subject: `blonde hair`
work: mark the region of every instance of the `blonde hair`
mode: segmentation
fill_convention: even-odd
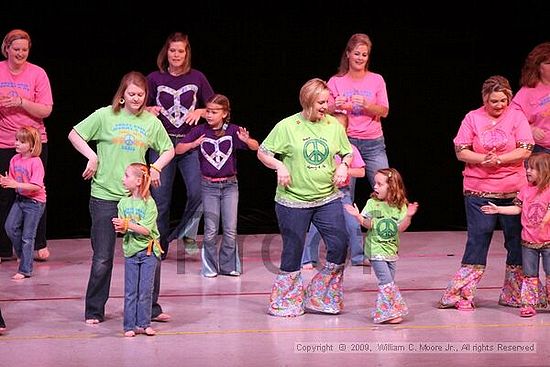
[[[388,190],[386,200],[385,200],[390,206],[400,208],[404,205],[406,205],[409,203],[406,197],[406,191],[402,177],[396,169],[392,168],[385,168],[383,169],[379,169],[376,173],[382,174],[387,178],[388,186]],[[376,194],[374,193],[370,196],[376,199]]]
[[[42,149],[42,145],[41,138],[40,134],[36,128],[29,126],[24,126],[17,131],[15,136],[18,141],[25,143],[29,143],[30,147],[31,156],[36,157],[40,156]]]
[[[536,185],[539,193],[544,191],[550,184],[550,154],[542,152],[538,152],[532,154],[527,160],[527,167],[537,171],[538,172]]]
[[[129,170],[134,176],[142,179],[141,183],[138,187],[140,196],[145,200],[149,198],[150,194],[150,187],[151,179],[150,172],[148,166],[142,163],[133,163],[128,166]]]
[[[15,40],[22,39],[24,39],[28,41],[28,46],[30,50],[31,44],[31,39],[29,35],[26,31],[19,29],[14,29],[7,33],[3,40],[1,47],[1,51],[3,56],[7,58],[7,50]]]
[[[307,119],[310,121],[314,113],[315,104],[318,98],[319,94],[326,90],[329,90],[328,86],[326,82],[318,78],[314,78],[306,82],[302,87],[299,94],[299,100]]]

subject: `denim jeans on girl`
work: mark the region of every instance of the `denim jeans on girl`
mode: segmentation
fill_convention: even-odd
[[[138,327],[142,328],[146,328],[150,326],[154,277],[156,268],[160,261],[154,254],[147,255],[147,248],[129,257],[125,257],[124,310],[124,316],[123,327],[125,332],[132,330]]]
[[[5,223],[5,230],[13,245],[16,255],[20,259],[18,273],[22,274],[28,277],[32,276],[34,247],[38,225],[45,208],[45,203],[21,195],[17,195],[13,203]]]
[[[542,258],[542,263],[544,271],[547,276],[550,276],[550,249],[535,249],[522,246],[523,272],[526,277],[539,277],[539,268],[540,258]]]
[[[396,261],[373,260],[371,259],[370,261],[372,268],[374,271],[379,283],[379,285],[383,285],[388,284],[394,282],[395,278],[396,266]]]
[[[212,182],[206,179],[202,179],[202,199],[205,210],[204,213],[204,232],[202,254],[202,265],[201,274],[207,276],[216,276],[218,273],[227,275],[234,271],[233,275],[238,275],[242,272],[237,243],[236,239],[237,235],[238,205],[239,194],[237,177],[235,177],[219,182]],[[217,236],[219,232],[219,227],[221,219],[223,233],[219,253],[217,249]]]

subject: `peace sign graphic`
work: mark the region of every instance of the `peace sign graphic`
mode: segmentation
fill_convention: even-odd
[[[329,155],[329,148],[327,144],[323,140],[315,139],[310,139],[304,144],[303,153],[304,158],[309,164],[318,165],[322,163],[326,160]]]
[[[543,218],[546,213],[547,209],[545,206],[540,203],[533,203],[530,207],[527,214],[527,218],[530,225],[535,226],[539,225],[541,223]]]
[[[382,239],[390,239],[395,237],[398,232],[397,224],[394,220],[385,218],[383,219],[382,219],[376,223],[376,230],[379,235]]]

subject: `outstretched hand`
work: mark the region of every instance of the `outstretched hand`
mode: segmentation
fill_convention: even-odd
[[[481,211],[485,214],[498,214],[498,206],[491,202],[488,202],[488,205],[484,205],[480,207]]]
[[[8,175],[8,172],[6,172],[5,175],[0,174],[0,186],[3,188],[16,188],[17,182],[17,181],[12,178]]]
[[[354,202],[353,206],[350,204],[346,204],[348,203],[344,204],[344,209],[351,215],[355,217],[360,214],[360,212],[356,204]]]
[[[238,138],[242,141],[246,143],[248,140],[250,136],[250,135],[247,129],[243,127],[239,127],[237,133]]]
[[[196,125],[202,116],[202,110],[200,109],[193,109],[188,112],[184,119],[184,122],[189,125]]]
[[[412,217],[417,211],[419,206],[418,202],[412,202],[414,203],[409,203],[407,209],[407,216],[408,216]]]

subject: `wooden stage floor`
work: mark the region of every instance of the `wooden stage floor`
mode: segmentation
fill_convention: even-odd
[[[435,305],[446,285],[459,266],[466,237],[465,232],[404,232],[402,238],[396,280],[411,311],[402,324],[394,325],[377,325],[372,323],[370,313],[376,298],[377,280],[368,267],[346,267],[344,276],[345,310],[339,315],[306,314],[296,318],[277,318],[266,314],[267,302],[279,260],[281,241],[277,234],[250,235],[238,236],[243,256],[243,275],[238,277],[205,278],[199,275],[200,255],[189,256],[178,246],[172,246],[168,259],[162,264],[161,306],[173,317],[170,322],[152,324],[159,333],[153,337],[124,338],[122,333],[123,289],[123,258],[118,245],[105,323],[94,326],[84,324],[84,295],[89,272],[91,249],[88,239],[49,240],[52,256],[47,262],[35,263],[34,277],[20,281],[10,280],[18,264],[13,260],[0,262],[0,304],[8,329],[0,338],[0,366],[118,366],[154,365],[165,366],[356,366],[536,366],[550,366],[550,313],[543,311],[529,319],[519,318],[519,310],[497,305],[498,295],[503,282],[505,254],[501,232],[496,232],[491,248],[487,270],[479,285],[476,311],[438,310]],[[302,271],[308,281],[316,271]]]

